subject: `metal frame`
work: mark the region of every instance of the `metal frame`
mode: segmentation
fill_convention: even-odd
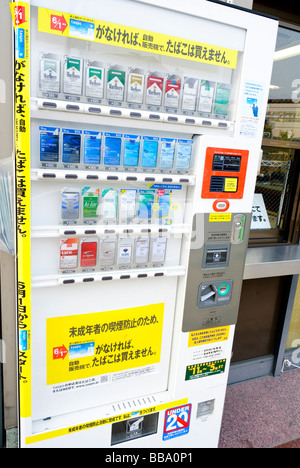
[[[278,346],[276,355],[271,355],[265,356],[231,364],[228,381],[228,385],[234,384],[243,381],[261,377],[272,374],[275,377],[279,377],[285,369],[284,360],[288,356],[285,350],[285,347],[289,329],[297,286],[299,277],[299,275],[292,275],[292,278],[288,301],[285,313],[283,327]]]
[[[279,377],[284,369],[283,362],[286,356],[285,347],[289,329],[297,286],[300,269],[300,243],[297,245],[248,248],[243,279],[262,278],[278,276],[292,276],[288,300],[285,312],[283,318],[282,328],[279,332],[279,337],[277,347],[275,354],[247,360],[231,364],[230,369],[228,383],[229,385],[254,378],[265,376],[271,374],[275,377]]]
[[[274,373],[274,377],[280,376],[284,368],[283,363],[285,355],[285,348],[291,319],[293,308],[297,287],[299,275],[293,275],[291,285],[288,302],[285,315],[283,327],[279,344],[278,349],[278,353],[275,360]]]

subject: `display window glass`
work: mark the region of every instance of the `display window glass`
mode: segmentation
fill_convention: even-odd
[[[257,177],[253,207],[253,214],[251,228],[250,244],[298,242],[298,213],[299,194],[298,185],[300,145],[300,91],[298,73],[300,62],[300,32],[280,26],[278,31],[268,103],[262,143],[263,154],[259,173]]]

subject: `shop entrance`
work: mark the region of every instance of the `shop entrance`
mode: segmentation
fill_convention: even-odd
[[[232,363],[234,363],[267,356],[275,356],[277,351],[278,341],[278,333],[282,326],[290,287],[291,280],[290,276],[253,279],[244,281],[242,291],[238,320],[236,328],[233,350]]]
[[[251,275],[245,275],[241,295],[241,299],[234,340],[230,382],[235,382],[272,373],[279,354],[279,344],[281,340],[287,314],[288,301],[293,277],[289,272],[280,270],[280,260],[286,256],[292,246],[296,247],[299,241],[300,208],[300,107],[299,69],[300,63],[300,31],[279,26],[276,47],[262,145],[263,154],[260,168],[257,178],[253,203],[251,229],[248,253],[257,252],[257,270]],[[262,274],[260,268],[268,257],[269,266]],[[275,265],[276,273],[271,266]]]

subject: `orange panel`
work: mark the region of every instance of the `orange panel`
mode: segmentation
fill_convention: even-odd
[[[222,198],[231,199],[241,199],[243,196],[248,161],[249,151],[247,150],[241,150],[225,148],[208,147],[206,151],[206,158],[204,172],[202,191],[202,198],[209,198],[218,199]],[[222,170],[213,168],[214,158],[215,155],[222,156],[232,156],[240,158],[240,163],[239,170],[228,170],[226,169]],[[223,190],[221,191],[211,191],[211,181],[212,177],[223,177]],[[220,180],[222,182],[220,179],[215,179],[216,181]]]

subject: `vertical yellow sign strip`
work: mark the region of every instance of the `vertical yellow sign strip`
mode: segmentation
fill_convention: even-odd
[[[15,146],[16,196],[16,218],[17,240],[17,306],[19,341],[19,383],[20,417],[29,417],[31,413],[31,352],[30,347],[31,325],[31,252],[30,229],[30,36],[30,9],[29,2],[17,1],[10,4],[15,34],[15,61],[14,65],[15,91]]]

